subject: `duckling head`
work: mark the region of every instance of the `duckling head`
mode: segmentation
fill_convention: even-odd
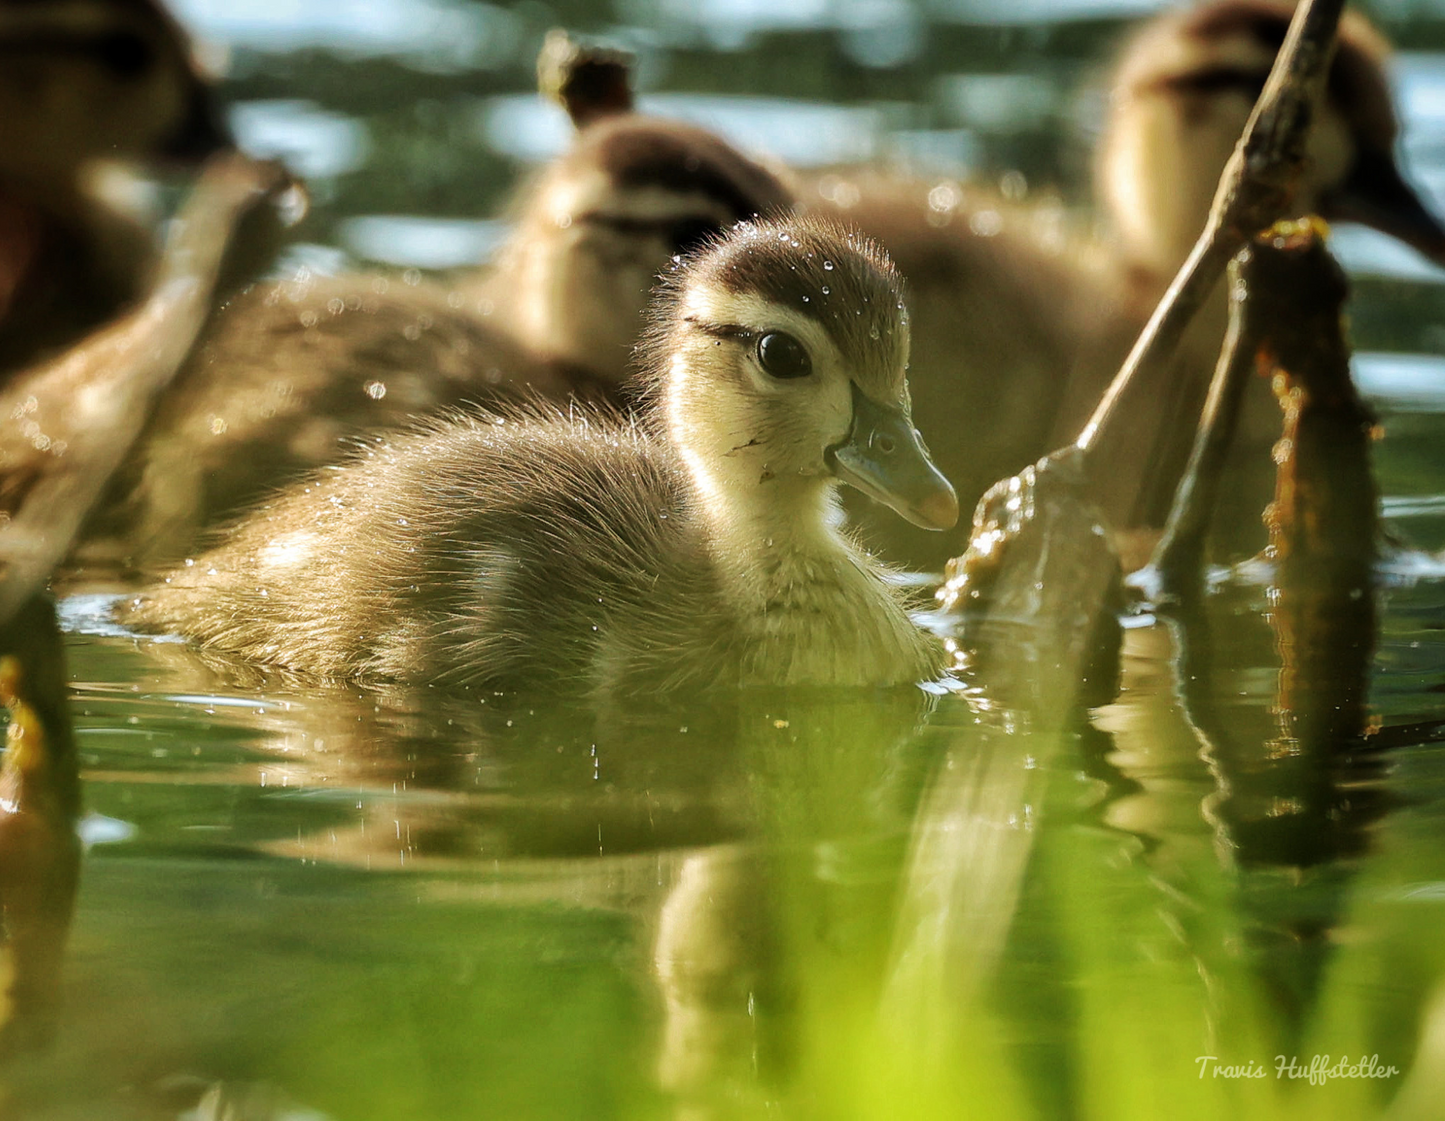
[[[95,159],[198,159],[230,142],[184,32],[171,16],[153,0],[0,0],[0,173],[12,187],[37,191],[70,191],[78,169]]]
[[[1167,13],[1149,22],[1125,48],[1111,84],[1110,109],[1097,171],[1098,186],[1131,263],[1154,275],[1168,277],[1187,255],[1207,215],[1220,174],[1263,87],[1292,16],[1294,6],[1272,0],[1219,0],[1190,9]],[[1328,78],[1325,103],[1312,124],[1306,175],[1297,200],[1299,212],[1365,222],[1407,242],[1432,259],[1445,261],[1445,232],[1404,179],[1392,155],[1398,127],[1384,70],[1389,47],[1361,16],[1347,11],[1341,20],[1337,51]]]
[[[572,149],[544,172],[519,219],[517,233],[496,277],[515,327],[541,357],[584,369],[614,384],[624,380],[657,276],[674,259],[738,221],[791,207],[792,193],[777,176],[709,131],[677,122],[627,112],[602,116],[579,130]]]
[[[680,451],[714,520],[774,536],[815,524],[836,524],[836,482],[847,482],[926,529],[949,529],[959,516],[955,491],[933,464],[912,423],[906,373],[910,338],[901,280],[880,247],[859,235],[813,220],[789,219],[738,224],[724,237],[714,239],[677,268],[660,297],[653,328],[643,346],[643,367],[652,380],[672,442]]]

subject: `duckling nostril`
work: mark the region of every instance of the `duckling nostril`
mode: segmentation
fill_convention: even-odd
[[[870,446],[880,454],[885,455],[892,455],[896,450],[896,442],[893,437],[885,434],[875,434],[870,441]]]

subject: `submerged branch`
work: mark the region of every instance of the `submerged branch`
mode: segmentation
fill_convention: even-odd
[[[1378,788],[1382,754],[1371,741],[1367,700],[1376,618],[1373,584],[1377,534],[1377,498],[1369,453],[1375,420],[1352,383],[1343,317],[1347,283],[1325,247],[1323,224],[1308,220],[1278,225],[1239,256],[1235,271],[1247,296],[1235,306],[1235,336],[1247,340],[1236,364],[1256,365],[1270,379],[1283,413],[1275,498],[1268,511],[1273,571],[1268,619],[1280,668],[1268,728],[1247,737],[1218,712],[1208,629],[1199,591],[1198,556],[1186,545],[1160,551],[1163,582],[1181,593],[1169,612],[1177,624],[1176,685],[1217,779],[1212,811],[1224,846],[1243,862],[1307,866],[1356,854],[1364,847],[1365,827],[1383,812],[1384,795]]]

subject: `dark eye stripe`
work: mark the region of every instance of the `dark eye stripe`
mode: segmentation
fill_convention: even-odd
[[[1227,92],[1240,92],[1251,98],[1257,98],[1265,84],[1269,73],[1268,69],[1260,69],[1226,66],[1215,66],[1161,78],[1157,81],[1157,88],[1175,92],[1205,95]]]
[[[750,341],[756,336],[756,332],[738,325],[713,323],[701,320],[695,317],[689,316],[683,320],[699,331],[717,338],[739,341]]]
[[[148,69],[152,61],[151,48],[142,38],[128,31],[91,34],[71,34],[58,31],[36,31],[0,37],[0,58],[6,55],[63,54],[88,58],[121,77],[134,77]]]

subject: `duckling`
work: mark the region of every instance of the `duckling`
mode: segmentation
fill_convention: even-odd
[[[375,439],[351,462],[313,477],[233,528],[219,547],[175,569],[123,613],[131,624],[188,635],[209,650],[328,677],[373,676],[465,686],[578,685],[598,693],[740,685],[893,685],[935,676],[944,667],[943,649],[909,620],[903,596],[841,528],[836,486],[847,481],[921,526],[943,530],[957,520],[957,497],[928,457],[912,425],[906,379],[909,327],[897,272],[873,243],[817,221],[779,220],[740,224],[680,265],[661,291],[639,358],[654,404],[632,421],[605,410],[534,407],[521,413],[459,412],[402,435]]]
[[[1157,19],[1144,27],[1126,48],[1112,82],[1114,109],[1100,147],[1097,187],[1117,230],[1113,266],[1122,322],[1079,367],[1061,406],[1054,438],[1062,444],[1077,436],[1126,349],[1192,247],[1211,203],[1218,176],[1253,107],[1288,28],[1294,6],[1263,0],[1221,0]],[[1385,72],[1390,47],[1361,15],[1345,12],[1322,108],[1311,125],[1308,169],[1294,201],[1297,213],[1368,224],[1405,242],[1437,264],[1445,264],[1445,230],[1403,177],[1393,152],[1399,129]],[[1258,379],[1245,404],[1213,537],[1219,556],[1251,554],[1264,546],[1266,536],[1260,513],[1272,497],[1275,476],[1269,450],[1280,437],[1280,419],[1268,383]],[[1103,509],[1118,527],[1162,526],[1189,451],[1192,428],[1156,462],[1144,463],[1151,441],[1143,439],[1137,448],[1121,448],[1100,466],[1096,492]],[[1219,351],[1227,316],[1223,283],[1200,315],[1173,364],[1173,381],[1160,383],[1144,434],[1169,415],[1197,416]]]
[[[65,3],[0,0],[0,383],[18,369],[52,356],[140,295],[156,255],[150,226],[102,200],[94,182],[102,166],[130,162],[195,161],[226,145],[228,138],[182,29],[154,0],[69,0]]]
[[[881,175],[819,180],[810,207],[840,215],[883,242],[909,283],[914,325],[913,391],[919,414],[929,418],[938,441],[938,462],[968,501],[1054,447],[1072,442],[1204,224],[1220,172],[1233,149],[1286,31],[1293,8],[1270,0],[1220,0],[1154,17],[1124,46],[1110,83],[1109,116],[1095,168],[1096,191],[1108,221],[1103,238],[1082,230],[1059,205],[1027,207],[961,184],[907,182]],[[1405,182],[1391,153],[1398,129],[1383,70],[1388,52],[1379,34],[1358,14],[1345,13],[1325,106],[1313,127],[1309,176],[1298,198],[1298,210],[1372,225],[1445,262],[1445,232]],[[1117,527],[1160,523],[1189,447],[1171,448],[1169,462],[1146,464],[1148,437],[1168,409],[1198,411],[1224,334],[1223,292],[1192,331],[1152,410],[1139,418],[1141,441],[1105,471],[1099,499]],[[1231,487],[1239,501],[1227,517],[1241,549],[1264,544],[1258,513],[1269,496],[1267,447],[1278,437],[1278,412],[1262,384],[1253,395],[1239,463],[1265,465],[1253,487]],[[948,544],[856,509],[890,558],[926,568],[942,565]],[[1147,477],[1161,482],[1153,501],[1138,506],[1134,497]]]
[[[316,277],[259,286],[233,302],[218,318],[157,418],[107,519],[92,528],[145,568],[185,554],[198,530],[258,500],[273,488],[346,455],[348,436],[406,424],[423,412],[466,401],[537,395],[554,400],[620,401],[650,290],[670,259],[739,220],[788,209],[793,195],[777,176],[704,129],[635,112],[625,82],[613,81],[590,98],[574,90],[560,94],[578,127],[572,147],[522,190],[514,233],[489,272],[448,285],[375,276]]]

